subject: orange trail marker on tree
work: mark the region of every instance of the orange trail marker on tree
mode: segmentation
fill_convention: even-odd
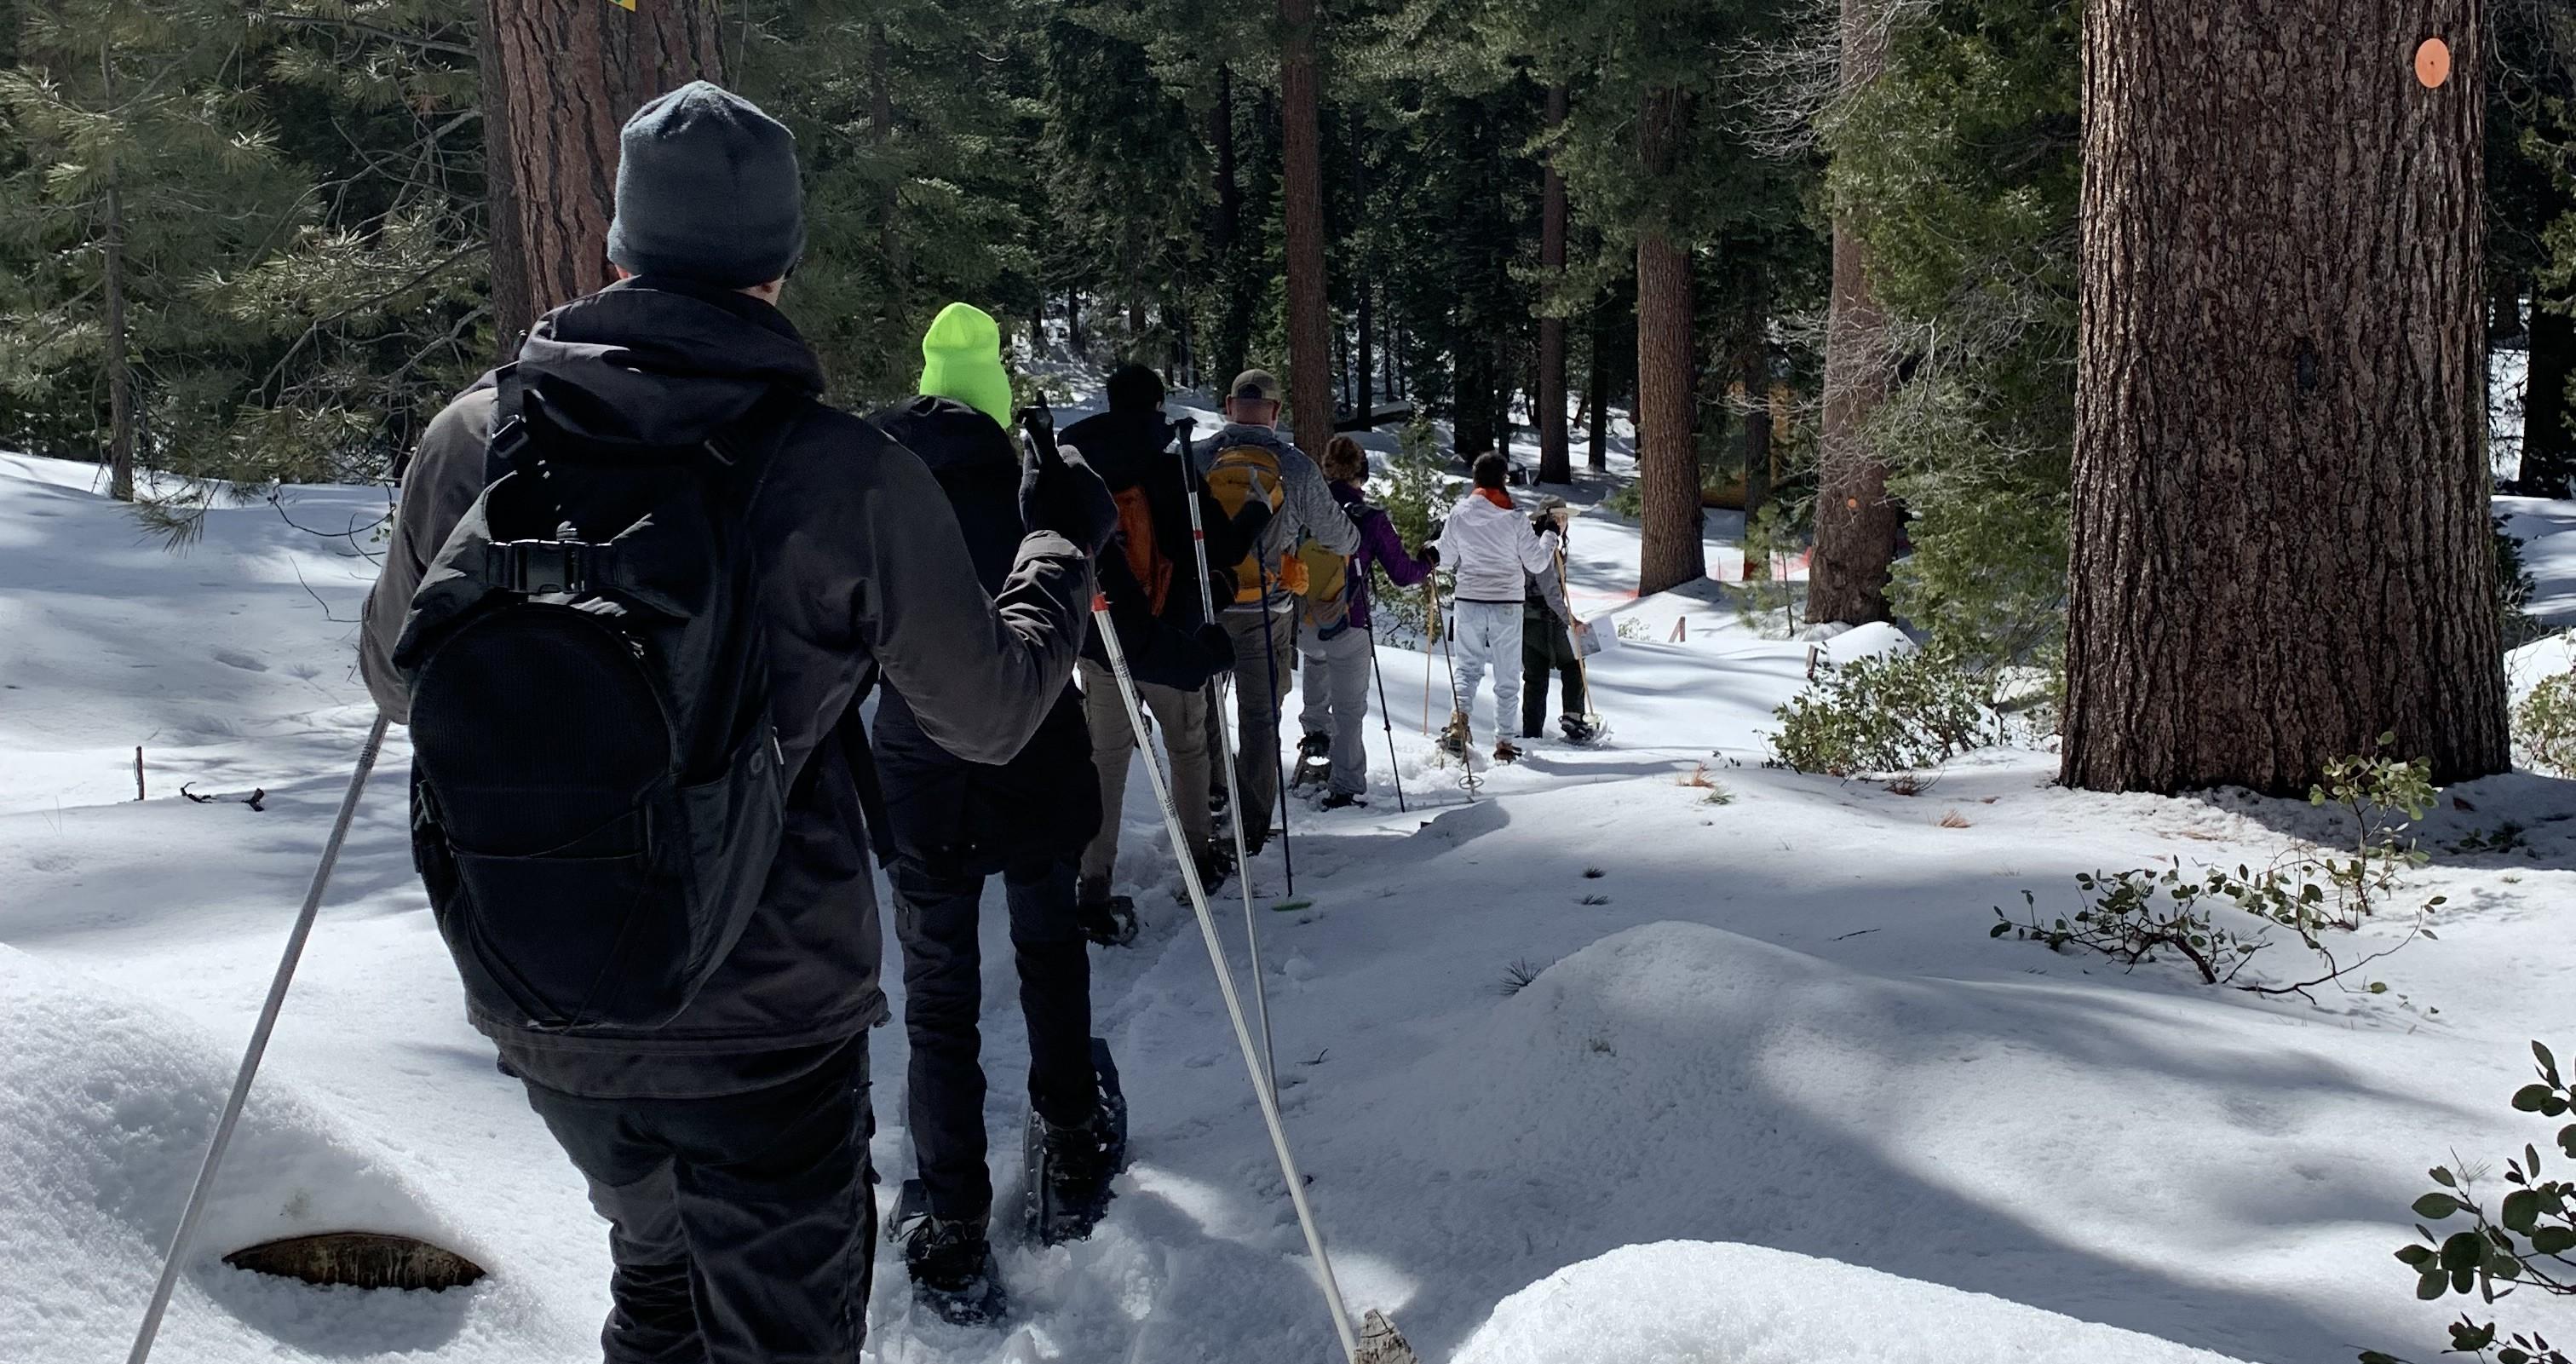
[[[2416,50],[2413,61],[2415,76],[2426,89],[2439,88],[2447,79],[2451,70],[2451,54],[2447,45],[2441,38],[2427,38]]]

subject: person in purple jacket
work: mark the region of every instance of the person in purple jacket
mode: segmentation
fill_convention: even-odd
[[[1300,765],[1330,759],[1329,783],[1323,809],[1366,806],[1367,774],[1363,724],[1367,714],[1374,645],[1368,609],[1371,565],[1382,567],[1393,584],[1404,588],[1423,582],[1438,564],[1437,549],[1427,545],[1416,554],[1407,552],[1387,512],[1366,502],[1362,486],[1369,472],[1365,453],[1350,436],[1334,436],[1320,464],[1332,495],[1360,532],[1360,546],[1350,559],[1342,599],[1318,609],[1310,600],[1301,623],[1298,646],[1303,660]]]

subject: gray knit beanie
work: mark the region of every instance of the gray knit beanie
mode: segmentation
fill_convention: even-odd
[[[676,276],[728,288],[748,288],[781,278],[797,263],[803,249],[804,233],[794,138],[786,128],[741,97],[707,81],[696,81],[648,102],[624,125],[607,254],[615,264],[636,275]]]

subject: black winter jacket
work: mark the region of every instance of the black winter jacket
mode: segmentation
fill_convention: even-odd
[[[809,400],[824,384],[814,355],[779,311],[748,296],[643,278],[624,282],[548,313],[521,349],[520,373],[585,438],[660,446],[696,443],[734,424],[775,386],[810,398],[788,415],[746,518],[764,557],[757,586],[768,632],[772,715],[790,783],[784,838],[757,911],[731,954],[680,1017],[660,1029],[546,1031],[475,1013],[510,1068],[543,1087],[591,1097],[703,1097],[745,1091],[791,1078],[885,1015],[878,979],[881,947],[857,785],[834,728],[877,676],[908,697],[922,731],[961,757],[998,762],[1017,754],[1060,698],[1084,634],[1093,579],[1082,551],[1053,533],[1021,540],[998,598],[986,595],[943,489],[919,460],[867,422]],[[457,398],[430,424],[405,478],[393,540],[366,610],[360,660],[370,690],[389,718],[406,721],[410,696],[390,657],[424,568],[482,488],[495,396],[488,380]],[[532,704],[579,704],[578,698],[532,698]]]
[[[877,703],[872,748],[888,815],[878,851],[888,860],[903,857],[943,875],[991,875],[1021,863],[1072,859],[1093,836],[1101,819],[1098,784],[1079,692],[1067,685],[1027,746],[1004,764],[971,762],[949,753],[924,733],[910,701],[898,688],[888,688]],[[990,416],[949,398],[918,397],[872,417],[879,427],[922,458],[949,497],[981,583],[993,590],[1006,581],[1023,531],[1018,495],[1020,460],[1009,435]],[[843,724],[862,723],[854,713]]]

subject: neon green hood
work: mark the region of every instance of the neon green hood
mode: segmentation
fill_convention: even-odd
[[[1008,430],[1011,419],[1012,388],[1000,361],[1000,329],[994,317],[969,304],[958,302],[947,305],[938,315],[922,340],[924,366],[917,391],[922,395],[949,398],[980,410]]]

